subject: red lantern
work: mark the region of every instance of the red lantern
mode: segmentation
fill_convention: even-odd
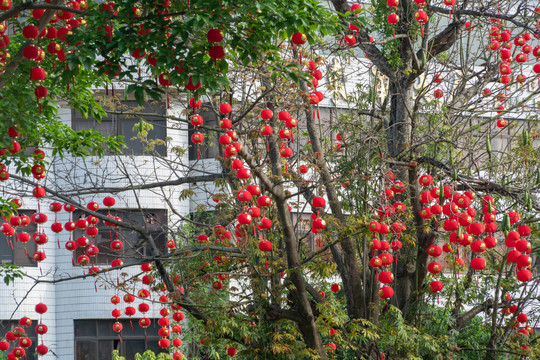
[[[394,294],[394,289],[389,286],[384,286],[379,289],[378,294],[382,299],[387,299],[391,298]]]
[[[481,258],[473,258],[471,261],[471,268],[475,270],[482,270],[485,268],[486,264],[485,260]]]
[[[44,303],[40,303],[35,306],[35,311],[40,314],[44,314],[48,310],[47,305],[43,304]]]
[[[436,262],[431,262],[430,264],[429,262],[427,269],[430,273],[435,274],[440,273],[438,272],[442,271],[442,266],[440,263]]]
[[[442,254],[442,250],[439,246],[435,245],[431,245],[428,249],[428,253],[432,256],[434,257],[438,257]]]
[[[307,38],[306,34],[299,32],[295,32],[297,33],[294,33],[291,40],[294,45],[302,45],[306,43],[307,42]]]
[[[423,10],[417,10],[414,16],[416,20],[420,25],[421,27],[421,31],[422,37],[424,37],[423,24],[427,23],[428,22],[428,18],[427,13]]]
[[[229,113],[233,110],[232,109],[231,105],[227,103],[224,103],[220,105],[220,112],[224,114],[228,114]]]
[[[223,34],[221,30],[217,29],[212,29],[208,31],[206,36],[208,41],[212,43],[219,43],[223,41]]]
[[[27,25],[23,27],[23,31],[22,32],[24,37],[28,39],[36,39],[39,35],[39,30],[37,26],[33,25]]]
[[[349,34],[344,37],[344,40],[345,44],[351,47],[355,45],[356,44],[356,40],[355,36]]]
[[[261,118],[267,120],[272,118],[273,117],[273,113],[272,110],[268,109],[265,109],[261,111]]]
[[[522,282],[527,282],[531,280],[532,278],[532,273],[530,270],[524,269],[523,270],[519,270],[517,273],[517,279]]]
[[[211,58],[215,60],[222,59],[225,57],[225,52],[223,47],[219,45],[214,45],[216,46],[212,46],[209,50],[208,53],[210,57]]]
[[[506,127],[507,123],[508,122],[504,119],[499,119],[496,124],[498,128],[502,128]]]
[[[442,291],[443,287],[443,283],[441,281],[435,280],[430,283],[430,292],[435,293]]]
[[[392,272],[388,271],[382,271],[379,275],[378,280],[382,283],[387,284],[391,283],[394,279],[394,276]]]
[[[395,24],[399,22],[399,16],[396,14],[389,14],[387,18],[387,22],[391,24]]]
[[[197,133],[199,132],[195,133],[191,136],[192,143],[199,144],[203,142],[204,140],[204,135],[201,133]]]
[[[268,252],[271,251],[273,246],[271,242],[266,240],[262,240],[264,241],[259,242],[259,249],[264,252]]]

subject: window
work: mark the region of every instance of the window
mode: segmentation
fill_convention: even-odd
[[[121,258],[126,265],[135,262],[139,257],[151,255],[150,245],[146,244],[138,250],[133,247],[143,239],[137,231],[118,227],[108,226],[101,221],[97,224],[98,232],[95,239],[87,235],[81,230],[76,230],[73,234],[73,240],[76,241],[79,237],[84,236],[88,237],[92,243],[99,248],[99,253],[94,258],[90,257],[91,261],[96,265],[109,265],[114,258]],[[166,253],[167,251],[166,243],[167,233],[167,210],[159,209],[152,210],[146,209],[144,211],[136,210],[117,210],[111,213],[112,216],[120,217],[122,221],[136,224],[142,226],[146,226],[150,234],[161,252]],[[117,239],[123,242],[123,248],[119,251],[113,251],[111,248],[111,242]],[[78,257],[84,254],[86,248],[77,248],[74,254],[75,264]],[[73,222],[81,217],[81,212],[77,211],[73,213]],[[99,211],[100,213],[107,214],[107,211]]]
[[[200,144],[195,144],[191,141],[191,137],[195,131],[194,127],[190,123],[189,132],[189,141],[190,145],[189,150],[189,160],[197,160],[197,149],[199,153],[199,159],[215,159],[219,154],[219,136],[218,132],[205,129],[196,130],[204,135],[204,141]],[[209,127],[216,128],[219,126],[219,122],[217,114],[209,108],[209,105],[203,105],[198,113],[203,119],[203,125]]]
[[[105,136],[124,136],[124,141],[127,145],[127,149],[123,150],[123,154],[130,155],[140,155],[156,153],[162,156],[166,155],[166,147],[165,143],[154,143],[157,140],[165,141],[167,133],[166,128],[166,119],[158,116],[145,116],[143,117],[131,115],[111,114],[98,122],[93,118],[85,118],[78,112],[72,109],[72,126],[73,130],[78,131],[88,129],[93,129],[99,132]],[[136,108],[135,112],[162,115],[166,114],[165,103],[160,103],[156,104],[148,103],[143,107],[138,108],[136,101],[123,101],[116,111],[131,111]],[[141,119],[151,124],[154,128],[148,132],[145,138],[156,146],[152,149],[138,137],[138,131],[134,127],[140,123]]]
[[[128,359],[134,359],[136,353],[141,353],[149,349],[157,353],[167,352],[167,349],[162,349],[158,347],[158,342],[159,338],[158,333],[159,327],[157,319],[153,319],[152,323],[145,331],[138,323],[138,319],[127,320],[127,319],[120,320],[123,326],[123,330],[119,333],[113,331],[114,319],[106,320],[84,319],[86,320],[74,320],[75,346],[75,360],[109,360],[113,350],[118,350],[120,355]]]
[[[0,320],[0,333],[3,337],[8,331],[12,331],[16,328],[23,328],[26,334],[25,337],[29,338],[32,342],[32,344],[29,348],[25,349],[26,357],[25,355],[26,360],[36,360],[37,358],[35,355],[36,351],[36,347],[38,343],[37,335],[35,331],[35,327],[37,324],[36,320],[32,320],[32,325],[29,327],[23,327],[19,325],[18,320]],[[13,349],[13,346],[3,354],[6,355]],[[0,350],[0,357],[2,353]]]
[[[3,233],[0,233],[0,262],[23,266],[37,266],[37,264],[32,257],[37,250],[37,244],[31,239],[25,243],[19,242],[19,234],[26,231],[30,236],[37,231],[36,224],[31,222],[26,226],[18,226],[14,235],[10,237],[6,237]],[[25,215],[29,217],[35,212],[31,211],[19,211],[19,216]]]

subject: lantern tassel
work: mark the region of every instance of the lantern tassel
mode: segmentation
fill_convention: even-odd
[[[267,137],[266,148],[268,153],[269,151],[269,142]],[[262,159],[262,154],[261,157]]]
[[[199,149],[198,144],[196,149],[197,155],[197,160],[199,160]]]
[[[118,335],[119,340],[122,344],[122,339],[119,333]]]
[[[421,25],[421,33],[423,39],[424,37],[424,32],[423,25]]]
[[[131,318],[130,320],[130,325],[132,331],[133,329],[133,324]]]

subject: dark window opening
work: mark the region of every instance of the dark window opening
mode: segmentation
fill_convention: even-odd
[[[130,229],[105,225],[101,219],[96,226],[98,229],[98,234],[94,237],[89,236],[82,230],[76,230],[73,234],[73,240],[76,241],[79,237],[84,236],[88,238],[92,244],[98,247],[99,251],[98,255],[90,258],[93,265],[109,265],[113,259],[119,258],[123,260],[124,264],[129,264],[135,262],[142,257],[148,256],[152,255],[150,244],[145,243],[138,248],[134,247],[143,240],[142,235],[136,231]],[[167,253],[168,250],[166,246],[167,236],[167,211],[163,209],[145,209],[144,211],[136,210],[116,210],[111,212],[111,216],[120,217],[123,222],[135,224],[146,228],[156,244],[161,253]],[[119,251],[112,250],[111,243],[116,240],[123,241],[123,248]],[[78,247],[74,252],[74,263],[76,263],[78,257],[84,254],[87,248]],[[77,211],[73,213],[73,222],[81,217],[81,212]],[[103,214],[107,214],[107,211],[98,211]]]
[[[92,118],[84,118],[82,114],[73,110],[72,113],[72,129],[78,131],[88,129],[93,129],[105,136],[124,136],[124,141],[128,147],[121,152],[125,155],[146,155],[157,154],[164,157],[167,153],[166,145],[167,127],[167,123],[165,118],[158,116],[147,116],[114,114],[110,114],[99,122]],[[166,115],[165,103],[146,103],[143,107],[139,107],[135,101],[124,101],[117,111],[131,111],[143,114],[147,114]],[[136,130],[140,128],[141,120],[151,125],[151,128],[143,128],[145,135]],[[142,142],[141,135],[144,139]]]
[[[25,243],[19,241],[19,234],[25,232],[32,236],[37,230],[37,225],[31,222],[26,226],[19,226],[15,228],[15,235],[8,237],[3,233],[0,233],[0,263],[12,264],[20,266],[37,266],[37,265],[32,256],[37,250],[37,244],[31,239]],[[29,217],[35,213],[34,211],[19,211],[18,216],[22,216],[25,215]],[[49,241],[52,241],[51,236],[49,233]]]
[[[118,350],[120,355],[128,359],[134,359],[136,353],[142,353],[147,350],[151,350],[155,353],[166,353],[168,349],[161,349],[158,345],[159,338],[158,334],[159,327],[157,319],[152,319],[151,324],[145,331],[138,323],[138,319],[129,320],[125,319],[119,321],[123,326],[122,332],[118,333],[113,330],[113,325],[116,320],[86,320],[74,320],[75,345],[75,360],[109,360],[113,350]]]

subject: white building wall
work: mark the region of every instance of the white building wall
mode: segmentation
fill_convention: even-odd
[[[42,360],[63,359],[74,359],[74,319],[112,319],[111,312],[115,307],[109,300],[114,295],[124,296],[122,292],[118,292],[113,286],[104,283],[100,278],[108,278],[115,282],[121,272],[134,275],[140,272],[140,267],[136,266],[103,274],[98,279],[90,277],[53,283],[41,283],[33,288],[35,278],[47,280],[56,280],[83,275],[89,268],[73,267],[72,262],[72,253],[65,249],[64,245],[69,239],[69,234],[65,231],[55,235],[49,228],[54,221],[56,215],[49,210],[49,204],[57,199],[45,199],[41,200],[41,212],[45,213],[49,218],[44,228],[49,236],[49,241],[43,248],[48,258],[37,267],[28,267],[22,268],[30,277],[15,281],[14,286],[0,285],[0,319],[10,319],[17,320],[25,315],[37,321],[38,317],[34,310],[36,304],[40,302],[47,304],[49,311],[41,317],[50,330],[43,338],[43,342],[51,350]],[[106,156],[100,159],[95,157],[79,158],[67,157],[63,159],[52,158],[50,148],[47,152],[47,160],[51,162],[48,168],[48,178],[40,183],[60,193],[70,192],[69,197],[85,206],[89,201],[95,201],[103,208],[102,199],[110,193],[95,193],[90,190],[93,186],[98,189],[106,187],[129,187],[130,182],[123,177],[126,173],[130,175],[135,186],[150,182],[169,181],[186,175],[186,168],[172,168],[163,160],[172,160],[176,163],[189,163],[187,152],[179,158],[170,151],[165,159],[155,159],[149,156]],[[188,215],[190,208],[189,200],[179,200],[179,193],[190,186],[186,184],[159,189],[130,191],[112,195],[116,200],[115,209],[138,209],[140,204],[142,208],[153,209],[167,209],[167,204],[162,200],[164,195],[168,198],[172,206],[182,216]],[[174,122],[170,119],[168,126],[169,150],[174,146],[188,148],[187,124]],[[23,196],[24,210],[37,210],[37,200],[31,197],[32,186],[23,186],[16,180],[10,179],[5,189],[15,189],[12,195]],[[71,109],[61,109],[60,116],[64,124],[71,126]],[[159,318],[159,306],[153,305],[145,316],[151,318]],[[179,224],[181,218],[169,210],[169,224]],[[58,213],[58,221],[64,223],[69,220],[69,216],[64,210]],[[168,114],[178,115],[183,109],[172,104]],[[75,187],[84,193],[79,196],[69,191]],[[133,321],[136,327],[141,314],[137,312]],[[128,305],[123,303],[117,307],[122,310]],[[137,300],[131,305],[137,307],[141,301]],[[138,284],[137,289],[142,288],[143,284]]]

